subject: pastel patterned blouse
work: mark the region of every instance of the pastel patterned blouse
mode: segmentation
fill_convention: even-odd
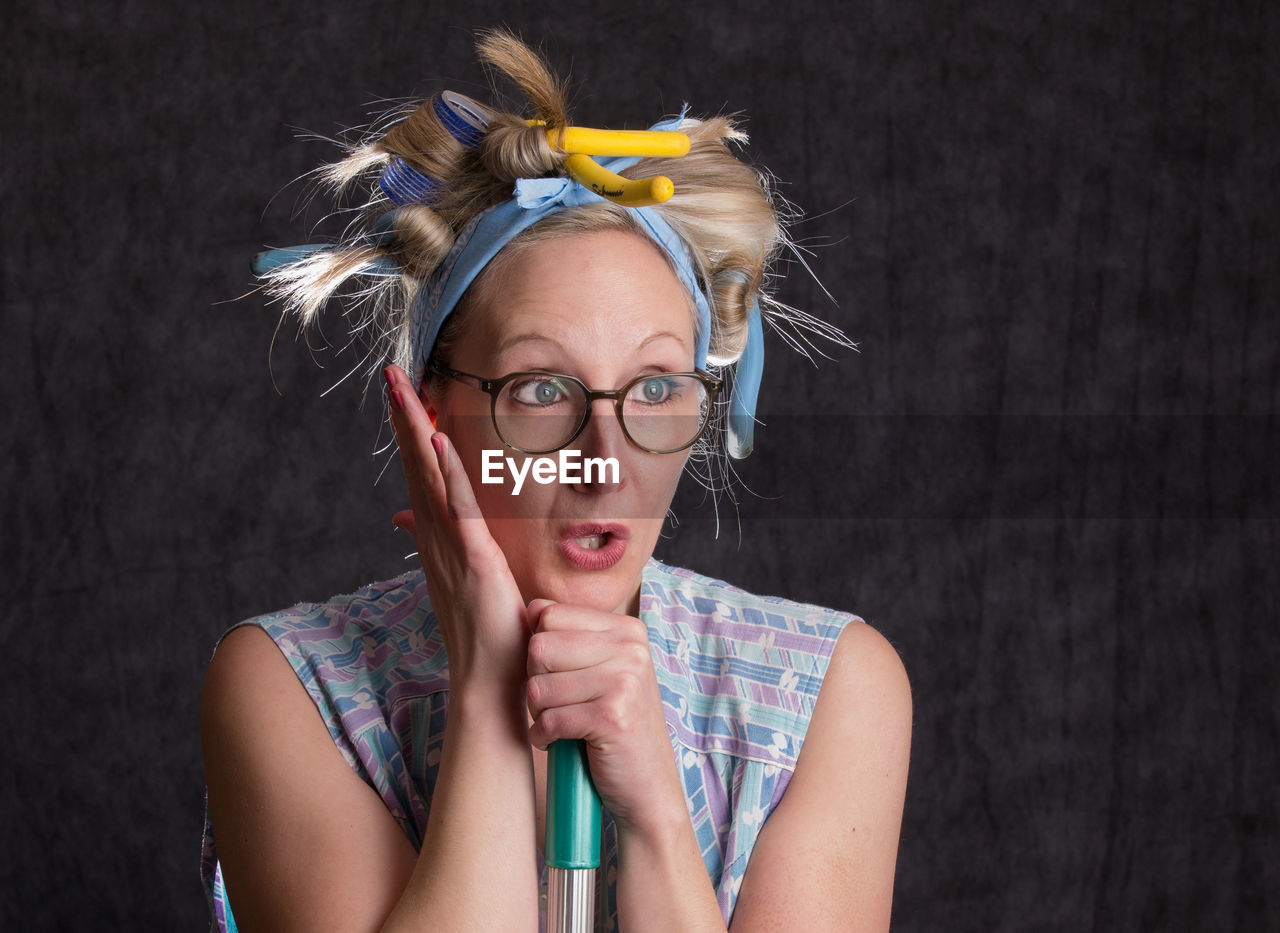
[[[755,596],[715,579],[650,560],[642,571],[639,618],[646,624],[669,732],[696,837],[726,923],[730,920],[750,855],[762,825],[779,802],[792,775],[836,639],[855,616],[779,598]],[[419,571],[319,604],[305,604],[243,622],[263,628],[282,650],[324,718],[334,742],[352,769],[375,789],[417,849],[421,844],[441,756],[449,682],[445,650],[428,602],[423,574]],[[606,812],[598,897],[598,930],[616,930],[617,830]],[[220,871],[212,832],[206,819],[202,872],[216,931],[236,930]]]

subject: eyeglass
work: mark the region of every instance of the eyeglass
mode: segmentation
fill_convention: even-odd
[[[611,400],[623,432],[630,443],[646,453],[676,453],[693,445],[705,432],[721,381],[702,371],[679,373],[660,372],[639,376],[615,391],[592,390],[574,376],[544,372],[514,372],[493,381],[445,367],[433,361],[428,367],[431,372],[478,387],[490,395],[492,420],[497,434],[506,446],[527,454],[547,454],[569,446],[581,433],[589,421],[591,404],[598,399]]]

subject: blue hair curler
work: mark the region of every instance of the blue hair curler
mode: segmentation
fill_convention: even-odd
[[[764,357],[764,347],[762,318],[758,300],[753,299],[748,311],[748,333],[745,347],[734,372],[726,441],[729,455],[735,459],[744,459],[752,452],[754,441],[755,412],[762,376]]]
[[[302,245],[264,250],[254,255],[251,261],[251,273],[257,277],[267,276],[279,268],[300,262],[317,253],[337,249],[333,244],[306,244]],[[364,243],[371,246],[387,246],[394,240],[395,211],[388,211],[381,215],[364,239]],[[400,275],[401,267],[393,259],[383,256],[373,262],[368,271],[384,275]]]
[[[297,246],[272,249],[260,251],[253,256],[251,262],[251,272],[258,277],[264,276],[279,268],[293,264],[321,251],[332,249],[331,244],[306,244]]]
[[[466,149],[474,149],[479,145],[492,118],[492,112],[485,106],[470,98],[452,91],[443,91],[435,96],[432,100],[433,109],[440,122],[451,135]]]
[[[469,97],[450,91],[444,91],[434,96],[431,101],[432,109],[440,123],[464,149],[475,149],[481,141],[493,116],[489,109]],[[419,170],[397,156],[392,156],[377,182],[387,198],[398,206],[416,203],[430,204],[443,186],[439,181]]]
[[[388,199],[398,206],[416,203],[430,203],[435,199],[436,193],[443,187],[438,181],[418,170],[397,156],[393,156],[379,178],[378,184]]]

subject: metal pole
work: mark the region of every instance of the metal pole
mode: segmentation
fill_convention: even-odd
[[[551,743],[548,749],[545,857],[548,875],[547,933],[591,933],[595,924],[595,875],[600,863],[601,801],[590,778],[585,741],[564,740]]]

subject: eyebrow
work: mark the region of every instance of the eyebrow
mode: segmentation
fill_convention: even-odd
[[[652,342],[662,338],[669,338],[675,341],[683,347],[687,346],[686,342],[683,337],[669,331],[662,331],[652,334],[640,343],[637,349],[642,349]]]
[[[499,354],[520,343],[536,341],[550,343],[558,348],[563,349],[559,342],[547,336],[535,333],[524,333],[511,336],[502,341],[497,347],[495,352]]]
[[[563,351],[563,346],[555,339],[542,334],[527,332],[510,336],[501,342],[496,349],[496,353],[500,354],[518,344],[526,342],[542,342],[549,343]],[[640,342],[635,349],[642,350],[652,342],[662,338],[669,338],[674,340],[683,347],[687,346],[686,341],[681,336],[669,331],[660,331],[650,335]]]

